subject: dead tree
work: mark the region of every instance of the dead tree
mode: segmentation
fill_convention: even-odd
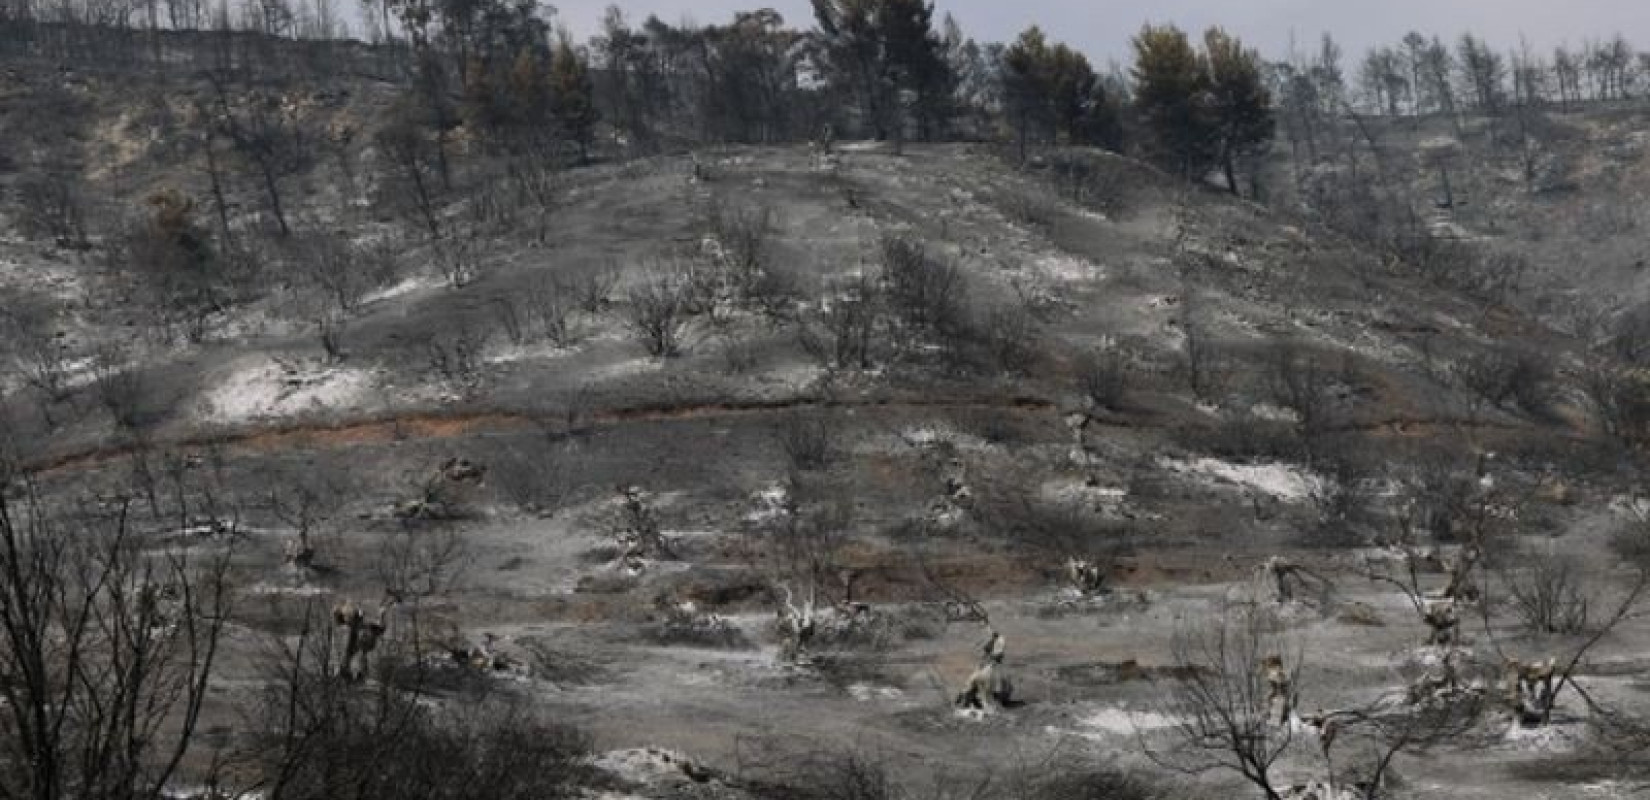
[[[23,383],[33,388],[38,394],[38,405],[49,427],[57,424],[54,409],[72,396],[71,374],[71,351],[56,328],[57,320],[49,301],[43,298],[35,303],[30,298],[18,297],[8,308],[0,312],[0,335],[5,343],[0,352],[9,357]]]
[[[881,347],[888,324],[883,293],[877,283],[869,277],[862,275],[846,290],[823,303],[816,319],[802,319],[797,336],[803,349],[827,370],[834,371],[868,370],[872,368],[885,348]]]
[[[202,560],[177,551],[156,559],[140,549],[133,504],[123,499],[104,505],[91,500],[73,512],[57,510],[36,492],[26,475],[0,493],[0,699],[0,723],[7,731],[0,795],[41,800],[69,797],[155,797],[169,786],[192,749],[230,607],[227,553]]]
[[[1621,720],[1620,711],[1605,706],[1576,681],[1576,675],[1594,649],[1603,642],[1623,623],[1644,616],[1646,596],[1650,596],[1650,526],[1642,519],[1617,536],[1612,543],[1616,556],[1632,574],[1624,580],[1618,580],[1616,590],[1599,599],[1597,606],[1607,611],[1594,622],[1585,638],[1541,659],[1524,663],[1516,659],[1507,658],[1507,702],[1516,720],[1525,727],[1545,726],[1551,722],[1554,710],[1566,689],[1572,689],[1598,718],[1608,723]],[[1485,629],[1497,651],[1505,653],[1486,620]]]
[[[1102,517],[1089,507],[1073,503],[1040,502],[1034,499],[1035,488],[1015,485],[1004,492],[988,492],[979,504],[979,512],[990,526],[1021,545],[1032,560],[1030,567],[1044,571],[1057,571],[1068,587],[1084,595],[1096,595],[1106,593],[1106,581],[1119,557],[1126,555],[1132,543],[1127,529]]]
[[[1521,553],[1498,572],[1505,599],[1526,629],[1535,634],[1575,635],[1586,631],[1591,603],[1580,564],[1576,558],[1560,553]]]
[[[1333,378],[1322,363],[1321,356],[1309,352],[1293,344],[1286,343],[1278,346],[1270,353],[1270,367],[1267,377],[1273,403],[1294,413],[1300,434],[1309,441],[1326,430],[1331,423],[1334,410]]]
[[[838,434],[837,427],[829,417],[821,415],[807,416],[798,414],[787,417],[775,425],[773,437],[786,458],[789,470],[793,472],[807,472],[827,469],[836,454]]]
[[[352,314],[372,290],[384,284],[396,271],[396,258],[387,246],[355,243],[342,234],[330,231],[311,231],[296,237],[292,251],[293,261],[305,284],[325,297],[340,314]]]
[[[270,491],[268,501],[269,510],[275,518],[293,530],[293,537],[283,545],[283,563],[300,580],[307,576],[316,565],[317,550],[314,535],[337,513],[345,498],[344,476],[332,470],[320,470],[312,464],[293,474],[270,476],[278,487]]]
[[[1293,560],[1278,556],[1271,556],[1260,567],[1260,577],[1267,586],[1271,588],[1274,601],[1279,604],[1295,602],[1297,598],[1297,591],[1316,587],[1321,595],[1327,593],[1332,587],[1332,583],[1316,572]]]
[[[1079,387],[1093,410],[1102,411],[1121,411],[1128,395],[1134,366],[1132,355],[1128,350],[1114,343],[1109,343],[1097,353],[1084,359],[1079,369],[1078,379]]]
[[[1007,647],[1006,640],[995,628],[988,627],[988,634],[981,647],[981,654],[977,668],[970,676],[962,692],[956,698],[953,704],[960,708],[978,710],[1007,708],[1013,704],[1013,691],[1012,684],[1003,667]]]
[[[215,96],[214,123],[220,133],[233,143],[236,151],[252,165],[282,237],[289,236],[291,231],[283,199],[283,182],[306,167],[313,158],[313,146],[305,137],[303,124],[296,117],[295,107],[286,98],[249,92],[238,110],[230,101],[231,94],[222,79],[213,74],[212,81]]]
[[[429,233],[431,240],[439,240],[443,235],[435,183],[438,174],[445,174],[444,150],[438,135],[432,140],[415,121],[407,119],[396,117],[377,134],[377,143],[386,156],[391,169],[392,192],[385,196],[395,207],[403,210],[415,224],[421,223]]]
[[[585,772],[582,762],[589,750],[589,742],[577,729],[540,720],[533,706],[514,696],[501,700],[476,691],[452,706],[430,702],[441,668],[416,656],[425,649],[414,633],[420,626],[415,614],[403,609],[395,637],[377,642],[382,680],[356,681],[339,668],[339,638],[345,634],[320,602],[311,602],[302,609],[295,635],[271,642],[259,663],[261,688],[247,705],[248,736],[231,754],[234,766],[243,766],[251,786],[222,787],[224,797],[258,793],[285,800],[387,800],[406,797],[565,797]]]
[[[1385,584],[1399,590],[1409,602],[1419,619],[1430,631],[1424,641],[1428,646],[1454,644],[1460,620],[1454,600],[1431,595],[1425,587],[1425,576],[1429,563],[1442,564],[1437,558],[1422,548],[1405,543],[1393,546],[1398,552],[1397,565],[1388,562],[1363,564],[1359,571],[1372,582]]]
[[[1458,474],[1446,465],[1422,473],[1411,498],[1395,519],[1396,535],[1385,545],[1396,555],[1396,560],[1362,565],[1361,574],[1373,582],[1385,584],[1401,591],[1429,630],[1427,645],[1457,644],[1461,608],[1480,603],[1482,591],[1478,578],[1487,551],[1498,545],[1503,525],[1511,515],[1511,499],[1495,489],[1487,474],[1476,479]],[[1451,538],[1460,543],[1452,550],[1423,543],[1423,539]],[[1443,574],[1445,583],[1435,590],[1428,589],[1428,575]],[[1478,471],[1485,472],[1482,461]]]
[[[641,572],[646,559],[675,559],[676,555],[662,531],[651,496],[638,486],[621,486],[619,490],[619,506],[610,525],[611,534],[621,549],[620,562],[633,572]]]
[[[777,228],[771,208],[725,204],[720,201],[712,201],[706,214],[706,227],[728,294],[742,301],[756,298],[770,264]]]
[[[977,598],[940,574],[925,554],[919,552],[915,560],[923,579],[924,585],[930,595],[938,597],[946,622],[965,622],[978,623],[990,629],[991,625],[989,614]]]
[[[419,497],[401,504],[396,515],[401,523],[397,530],[382,540],[373,566],[376,576],[388,595],[415,608],[419,600],[441,594],[453,588],[469,560],[469,552],[464,539],[457,534],[450,523],[468,514],[472,488],[477,480],[457,480],[445,469],[409,474],[407,480]]]
[[[1421,756],[1439,745],[1447,745],[1473,730],[1481,722],[1486,706],[1484,692],[1456,686],[1448,692],[1432,694],[1418,703],[1409,698],[1386,694],[1358,707],[1304,715],[1303,722],[1316,732],[1328,772],[1329,787],[1366,800],[1389,796],[1392,768],[1400,755]]]
[[[352,602],[344,601],[333,608],[333,624],[344,631],[343,653],[337,664],[340,676],[349,681],[358,682],[364,680],[369,673],[370,658],[377,649],[388,628],[389,614],[399,602],[394,594],[388,594],[374,616],[369,616]]]
[[[447,235],[434,241],[431,246],[444,279],[448,286],[455,289],[461,289],[474,282],[481,274],[481,261],[477,254],[482,238],[482,232],[479,226],[460,220],[449,225]]]
[[[961,323],[968,289],[966,277],[959,268],[930,254],[922,243],[908,237],[891,235],[880,242],[882,265],[881,280],[886,288],[891,307],[898,312],[905,323],[918,332],[935,332],[947,340],[953,337]]]
[[[1161,705],[1162,713],[1175,722],[1161,734],[1139,734],[1147,757],[1162,767],[1187,774],[1234,772],[1261,791],[1270,800],[1284,798],[1276,768],[1297,741],[1294,726],[1287,721],[1299,697],[1300,654],[1271,629],[1266,616],[1251,609],[1229,608],[1206,627],[1178,632],[1173,645],[1176,668]]]
[[[18,224],[25,235],[49,238],[57,247],[69,249],[83,249],[89,246],[87,218],[88,206],[82,181],[65,167],[26,175],[18,179],[15,190],[18,200]]]
[[[478,392],[488,378],[486,355],[490,331],[476,324],[466,321],[426,335],[421,343],[433,377],[454,397],[469,397]]]
[[[113,263],[130,274],[153,316],[153,323],[169,336],[181,325],[189,341],[198,342],[207,334],[209,320],[228,305],[236,289],[234,271],[210,242],[208,234],[194,221],[194,200],[178,191],[162,189],[146,198],[149,215],[126,226],[111,242],[110,255]]]
[[[764,578],[780,603],[779,626],[782,637],[781,658],[802,664],[811,659],[813,645],[822,625],[829,624],[836,603],[830,595],[834,579],[841,575],[840,553],[845,541],[848,519],[845,506],[811,496],[807,488],[794,479],[753,513],[747,539],[747,559]]]
[[[658,358],[669,358],[680,355],[683,335],[688,318],[687,293],[679,276],[667,270],[655,268],[654,272],[629,292],[627,323],[635,333],[649,355]]]

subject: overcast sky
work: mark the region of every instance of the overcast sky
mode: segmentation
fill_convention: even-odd
[[[954,14],[969,35],[984,41],[1007,40],[1036,22],[1054,37],[1078,46],[1101,63],[1113,58],[1126,59],[1129,38],[1143,23],[1171,21],[1191,31],[1218,23],[1273,58],[1286,54],[1292,35],[1307,48],[1325,31],[1332,33],[1349,53],[1359,53],[1371,45],[1395,42],[1411,28],[1452,38],[1468,29],[1507,49],[1517,44],[1522,36],[1541,49],[1621,32],[1640,47],[1650,46],[1650,0],[937,0],[938,11]],[[809,0],[628,0],[618,3],[637,24],[653,13],[672,23],[687,18],[703,23],[724,22],[735,11],[772,6],[794,27],[812,27]],[[611,0],[547,0],[580,37],[590,34]]]

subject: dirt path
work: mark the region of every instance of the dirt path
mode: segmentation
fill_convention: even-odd
[[[509,433],[537,429],[576,431],[643,423],[757,417],[802,411],[865,410],[957,412],[988,411],[1033,414],[1060,412],[1059,404],[1031,396],[1014,397],[954,401],[913,398],[839,401],[783,400],[667,405],[644,405],[565,414],[494,411],[420,411],[333,422],[309,422],[251,427],[148,441],[145,447],[224,448],[242,454],[264,454],[289,451],[311,451],[401,441],[447,440],[476,435]],[[1334,425],[1330,433],[1367,433],[1403,437],[1481,431],[1501,434],[1534,430],[1516,422],[1439,417],[1387,418]],[[53,455],[34,461],[29,468],[45,473],[92,468],[133,454],[140,446],[124,444]],[[1154,420],[1093,420],[1100,427],[1163,429],[1177,423]],[[1556,432],[1563,438],[1582,438],[1577,431]]]
[[[292,450],[316,450],[400,441],[441,440],[488,433],[505,433],[541,428],[575,431],[639,423],[755,417],[800,411],[873,409],[959,412],[992,410],[1022,413],[1044,413],[1058,410],[1057,404],[1036,398],[1014,397],[997,400],[952,401],[913,399],[857,401],[774,400],[745,403],[715,403],[669,406],[647,405],[567,415],[498,411],[426,411],[328,423],[308,423],[247,428],[147,442],[147,447],[161,446],[185,448],[221,447],[242,453],[265,453]],[[35,471],[50,472],[89,468],[130,455],[140,448],[131,444],[51,456],[30,464]]]

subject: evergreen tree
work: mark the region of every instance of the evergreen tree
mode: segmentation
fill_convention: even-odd
[[[783,17],[768,8],[760,11],[737,13],[731,25],[707,27],[697,32],[706,45],[698,49],[700,71],[705,77],[701,93],[705,127],[711,138],[734,141],[771,143],[788,137],[792,127],[796,65],[793,50],[800,35],[785,28]]]
[[[1237,160],[1261,151],[1270,142],[1275,128],[1270,93],[1263,82],[1258,53],[1243,47],[1242,42],[1217,27],[1209,29],[1205,36],[1205,58],[1208,69],[1209,109],[1212,115],[1219,161],[1231,193],[1239,194],[1236,172]]]
[[[1048,93],[1057,136],[1064,135],[1071,143],[1094,143],[1094,134],[1105,125],[1099,123],[1099,115],[1107,108],[1098,77],[1085,55],[1058,42],[1050,51],[1047,71]]]
[[[1398,51],[1385,47],[1372,49],[1366,56],[1360,69],[1359,81],[1374,113],[1396,118],[1400,113],[1400,103],[1409,93],[1409,80],[1405,74],[1402,56]]]
[[[1210,112],[1209,71],[1205,60],[1194,48],[1185,33],[1173,25],[1157,26],[1148,25],[1132,40],[1136,58],[1132,73],[1135,85],[1135,106],[1151,135],[1151,147],[1159,158],[1187,178],[1200,178],[1219,160],[1216,124]]]
[[[946,107],[955,86],[955,77],[944,57],[944,47],[933,26],[934,4],[925,0],[812,0],[818,27],[816,38],[834,84],[852,96],[866,124],[878,140],[901,133],[906,122],[901,95],[909,93],[915,98],[913,106],[921,134],[932,137],[949,112]]]
[[[1034,135],[1048,131],[1052,126],[1050,108],[1046,98],[1045,78],[1043,72],[1049,59],[1048,49],[1044,35],[1039,27],[1034,26],[1024,31],[1004,53],[1002,62],[1004,90],[1010,122],[1016,132],[1021,161],[1026,158],[1029,143]]]
[[[1504,104],[1506,69],[1505,60],[1486,43],[1470,34],[1462,34],[1458,44],[1459,66],[1464,84],[1469,87],[1480,111],[1491,116],[1499,115]]]
[[[818,37],[832,86],[850,96],[856,103],[865,123],[879,140],[887,137],[897,93],[876,25],[876,10],[882,0],[812,0],[818,27]]]
[[[1133,71],[1136,107],[1152,135],[1153,147],[1160,159],[1190,179],[1200,179],[1218,164],[1231,192],[1238,193],[1237,170],[1239,160],[1261,151],[1271,140],[1275,127],[1271,96],[1258,54],[1217,27],[1206,31],[1203,52],[1198,52],[1184,32],[1171,25],[1159,27],[1147,26],[1135,39],[1136,61]]]
[[[1034,26],[1026,31],[1005,51],[1003,59],[1003,78],[1012,124],[1016,131],[1023,159],[1029,140],[1052,142],[1063,140],[1076,144],[1114,145],[1116,121],[1098,76],[1085,55],[1063,44],[1049,44],[1041,30]]]
[[[550,113],[564,136],[578,145],[581,161],[587,159],[598,116],[594,101],[594,90],[586,57],[573,43],[564,31],[560,37],[551,62],[549,78],[550,86]]]

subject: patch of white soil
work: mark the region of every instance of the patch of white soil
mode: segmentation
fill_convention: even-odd
[[[1122,504],[1127,498],[1128,490],[1124,487],[1093,485],[1082,479],[1067,478],[1048,481],[1041,485],[1039,493],[1044,500],[1060,503],[1072,503],[1097,506],[1114,506]]]
[[[1296,424],[1300,423],[1300,415],[1293,410],[1267,403],[1254,404],[1250,409],[1250,414],[1257,419],[1274,422]]]
[[[1175,472],[1208,478],[1218,482],[1233,484],[1268,495],[1284,502],[1303,502],[1320,493],[1323,488],[1323,479],[1297,467],[1279,464],[1244,465],[1213,458],[1202,458],[1189,461],[1166,459],[1160,463],[1164,468]]]
[[[546,342],[531,344],[508,344],[494,349],[486,355],[485,361],[490,364],[506,364],[525,361],[558,359],[578,353],[578,347],[560,346]]]
[[[592,765],[626,783],[651,788],[678,787],[695,782],[694,775],[703,775],[702,769],[686,756],[678,752],[652,747],[606,751],[592,759]]]
[[[266,583],[257,583],[247,587],[246,591],[251,594],[262,595],[281,595],[301,597],[307,597],[328,594],[332,591],[324,587],[311,585],[301,585],[297,586]]]
[[[898,437],[907,445],[918,447],[929,447],[948,445],[964,451],[977,452],[997,450],[994,445],[977,436],[957,431],[944,426],[929,425],[908,427],[900,431]]]
[[[900,689],[889,686],[878,686],[862,683],[856,683],[847,687],[848,694],[856,700],[862,702],[900,700],[904,694]]]
[[[1130,711],[1116,707],[1106,707],[1080,718],[1079,723],[1086,735],[1131,736],[1140,733],[1170,728],[1180,723],[1175,717],[1159,713],[1146,711]]]
[[[1050,281],[1061,283],[1073,283],[1103,280],[1106,276],[1106,271],[1102,266],[1090,261],[1065,254],[1052,254],[1039,257],[1035,263],[1036,272]]]
[[[1543,726],[1527,727],[1515,724],[1510,725],[1503,739],[1504,744],[1511,749],[1530,752],[1559,753],[1576,750],[1586,742],[1586,727],[1578,723],[1554,723]]]
[[[584,374],[587,385],[603,381],[614,380],[664,371],[665,363],[664,359],[652,358],[635,358],[614,363],[590,367]]]
[[[363,306],[397,298],[417,292],[442,286],[443,282],[434,276],[412,276],[391,285],[364,295],[361,299]]]
[[[239,423],[261,419],[275,419],[313,412],[334,411],[358,406],[369,396],[375,382],[372,373],[361,369],[284,365],[265,358],[244,365],[207,390],[202,401],[202,414],[210,421],[222,423]]]

